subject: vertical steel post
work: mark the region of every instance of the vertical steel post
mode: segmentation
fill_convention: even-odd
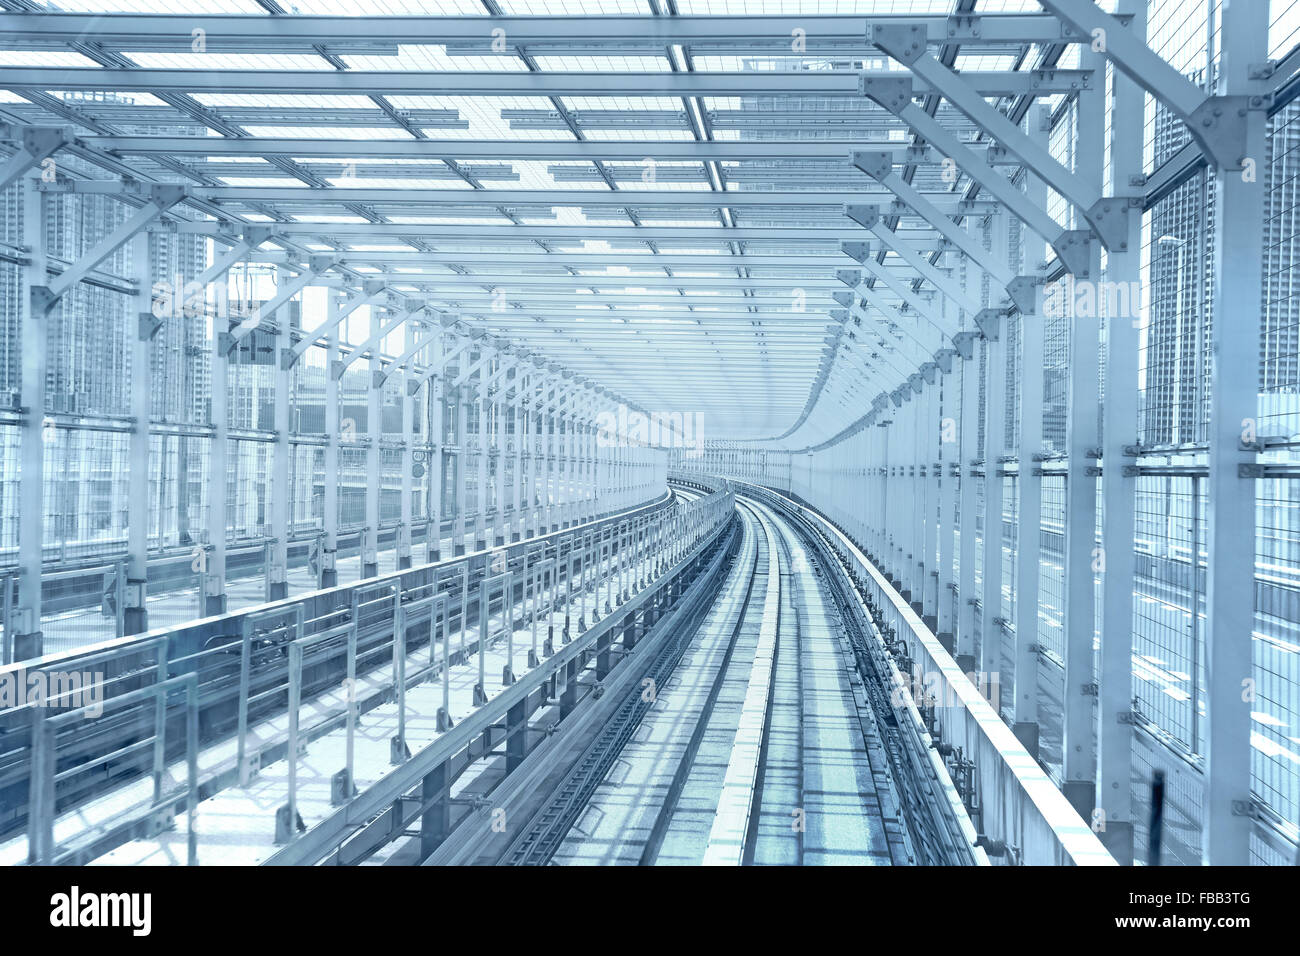
[[[339,298],[330,291],[326,298],[326,323],[332,329],[327,340],[326,369],[323,528],[324,532],[319,578],[320,588],[335,587],[338,582],[337,564],[339,507],[338,503],[340,430],[338,380],[333,371],[338,360],[338,345],[341,333],[335,323],[340,307]]]
[[[1134,597],[1136,558],[1134,546],[1136,477],[1127,464],[1126,447],[1137,443],[1140,301],[1129,300],[1129,315],[1107,315],[1106,384],[1103,410],[1102,539],[1104,560],[1093,564],[1093,571],[1102,576],[1102,614],[1101,641],[1097,659],[1096,810],[1087,817],[1108,850],[1123,866],[1133,863],[1133,808],[1131,775],[1134,728],[1132,724]],[[1132,181],[1143,172],[1143,124],[1145,91],[1115,69],[1111,131],[1111,180],[1117,193],[1137,198],[1140,190]],[[1131,291],[1140,287],[1142,218],[1133,210],[1129,215],[1126,251],[1108,251],[1107,280]],[[1129,28],[1140,40],[1145,38],[1147,0],[1120,0],[1118,11],[1132,16]]]
[[[20,301],[21,315],[22,405],[25,411],[20,436],[19,504],[18,521],[19,554],[18,605],[14,616],[13,655],[17,662],[43,655],[41,578],[44,546],[44,462],[46,441],[55,434],[46,421],[46,375],[48,340],[47,314],[42,294],[47,284],[46,215],[49,198],[38,190],[35,178],[22,177],[23,241],[29,261],[21,269]]]
[[[1015,642],[1013,680],[1013,730],[1031,756],[1039,757],[1040,649],[1040,597],[1042,506],[1042,481],[1040,460],[1043,450],[1043,430],[1045,323],[1043,287],[1038,274],[1044,248],[1033,233],[1022,229],[1019,259],[1021,271],[1033,279],[1034,309],[1020,314],[1020,426],[1017,447],[1018,470],[1015,581]],[[1049,106],[1041,103],[1030,110],[1028,118],[1029,137],[1045,149],[1050,136],[1051,114]],[[1027,176],[1026,197],[1039,208],[1046,208],[1047,187],[1038,176]],[[1087,366],[1087,357],[1071,351],[1071,367]]]
[[[396,544],[396,567],[400,570],[411,568],[412,561],[414,474],[415,462],[414,457],[415,433],[414,429],[415,411],[415,396],[409,393],[406,385],[410,374],[404,370],[399,381],[400,386],[401,434],[400,516]],[[415,319],[408,319],[404,324],[404,352],[414,347],[419,340],[420,330]]]
[[[1256,508],[1255,453],[1246,439],[1257,441],[1264,228],[1264,195],[1267,178],[1266,112],[1251,70],[1268,59],[1269,8],[1256,0],[1223,0],[1218,95],[1247,97],[1224,105],[1229,109],[1248,108],[1238,168],[1214,168],[1215,196],[1209,451],[1207,523],[1206,646],[1207,711],[1206,790],[1203,819],[1203,861],[1211,865],[1248,865],[1253,824],[1252,787],[1253,632],[1255,628]]]
[[[440,333],[433,338],[431,360],[439,365],[439,369],[428,381],[431,420],[429,425],[431,450],[429,466],[430,470],[429,500],[429,538],[426,543],[428,561],[437,563],[443,558],[441,552],[445,466],[444,455],[445,425],[445,389],[444,370],[440,368],[444,353],[444,336]]]
[[[1068,472],[1065,491],[1064,630],[1063,730],[1062,747],[1063,792],[1086,820],[1096,805],[1094,789],[1095,672],[1094,667],[1096,576],[1093,570],[1097,544],[1097,459],[1100,440],[1098,408],[1100,400],[1098,366],[1101,330],[1100,312],[1107,297],[1101,294],[1101,248],[1096,237],[1089,244],[1089,275],[1079,278],[1091,282],[1095,308],[1075,308],[1073,301],[1068,307],[1070,326],[1067,438]],[[1076,175],[1100,191],[1104,184],[1104,160],[1106,92],[1101,83],[1080,93],[1078,101],[1079,152]],[[1081,65],[1105,77],[1104,57],[1085,46],[1080,48]]]
[[[276,325],[276,348],[275,352],[273,426],[275,437],[272,449],[272,474],[268,482],[271,547],[267,569],[268,596],[271,601],[287,598],[287,578],[291,492],[289,456],[290,404],[293,372],[284,358],[291,353],[293,343],[290,331],[290,320],[293,308],[290,300],[276,310],[273,320]],[[277,270],[278,287],[290,280],[285,269],[280,266]]]
[[[381,445],[383,434],[382,409],[382,388],[376,386],[374,375],[379,369],[380,342],[371,349],[368,365],[370,376],[366,386],[367,406],[366,448],[365,529],[362,536],[361,559],[361,577],[364,581],[379,574],[378,554],[382,487]],[[379,305],[369,306],[369,335],[375,336],[382,326],[382,317]]]
[[[1006,364],[1004,337],[1000,329],[985,342],[986,367],[984,464],[985,474],[982,581],[982,635],[980,653],[981,670],[990,675],[1000,673],[1002,666],[1002,557],[1003,483],[1001,458],[1005,440],[1005,386]]]
[[[153,308],[153,276],[150,233],[144,229],[131,242],[131,256],[136,285],[132,343],[131,398],[133,425],[128,444],[128,553],[126,602],[123,608],[123,630],[125,634],[141,633],[148,630],[147,589],[150,474],[150,433],[153,379],[151,357],[153,337],[158,327]],[[180,290],[174,290],[172,301],[181,301]]]

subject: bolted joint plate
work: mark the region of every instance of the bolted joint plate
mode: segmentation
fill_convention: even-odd
[[[150,189],[150,198],[153,203],[165,209],[175,205],[185,198],[186,190],[184,186],[172,184],[151,184]]]
[[[896,407],[901,407],[905,399],[905,393],[903,388],[893,390],[890,394],[890,398],[895,406]]]
[[[898,115],[911,103],[912,91],[912,83],[910,75],[896,78],[864,75],[860,77],[860,90],[862,94],[893,114]]]
[[[31,286],[31,303],[33,311],[38,314],[48,313],[61,298],[55,295],[48,286]]]
[[[844,215],[867,229],[873,229],[880,220],[880,210],[878,206],[865,204],[847,204],[844,208]]]
[[[23,150],[33,156],[41,158],[47,157],[63,146],[73,142],[74,137],[70,127],[51,127],[29,126],[22,129],[20,136],[21,145]]]
[[[964,360],[969,360],[973,358],[974,354],[974,345],[977,338],[977,333],[973,331],[962,331],[955,334],[952,339],[954,348],[957,354]]]
[[[832,297],[838,304],[847,309],[852,307],[855,297],[854,293],[850,292],[833,292]]]
[[[1007,291],[1018,311],[1023,315],[1035,314],[1037,306],[1037,290],[1043,283],[1043,277],[1028,275],[1022,275],[1014,278],[1007,284]]]
[[[1064,230],[1051,244],[1067,270],[1078,278],[1088,278],[1090,267],[1090,243],[1094,234],[1089,230]]]
[[[935,352],[933,357],[937,366],[943,374],[949,374],[952,370],[952,360],[954,356],[958,354],[955,349],[947,348],[942,348]]]
[[[1128,250],[1128,229],[1130,210],[1133,204],[1140,204],[1141,199],[1124,197],[1105,197],[1097,201],[1086,213],[1087,220],[1096,232],[1105,248],[1113,252],[1123,252]]]
[[[860,284],[862,280],[861,273],[854,270],[836,270],[836,278],[845,284],[852,288]]]
[[[336,261],[333,256],[326,254],[314,254],[309,257],[309,267],[311,272],[319,274],[324,272],[333,267]]]
[[[833,320],[840,323],[847,321],[849,314],[848,309],[834,309],[830,311],[830,315]]]
[[[912,65],[925,54],[927,47],[927,29],[924,24],[916,23],[873,24],[869,29],[867,39],[879,49],[904,65]]]
[[[265,226],[250,226],[242,228],[242,235],[245,241],[249,243],[251,247],[255,249],[270,239],[273,234],[273,230]]]
[[[857,261],[861,262],[865,262],[870,255],[870,244],[865,242],[842,242],[841,249],[844,254]]]
[[[917,394],[921,393],[923,386],[923,381],[922,376],[918,373],[914,373],[908,377],[907,382],[913,392]]]
[[[1189,132],[1217,167],[1227,170],[1240,170],[1244,167],[1242,150],[1247,140],[1247,114],[1252,105],[1252,98],[1245,95],[1228,96],[1210,96],[1193,111],[1186,123]],[[1261,102],[1259,109],[1268,104]]]
[[[933,362],[925,362],[920,367],[920,375],[926,383],[933,384],[936,380],[936,374],[938,370],[937,364]]]
[[[987,341],[997,341],[1000,333],[1002,314],[1000,309],[985,308],[976,314],[974,320],[981,333]]]
[[[384,290],[386,284],[383,280],[371,279],[363,280],[363,293],[367,296],[377,295]]]
[[[854,166],[877,181],[881,181],[891,175],[893,170],[893,153],[886,151],[855,151],[850,154],[851,161]]]

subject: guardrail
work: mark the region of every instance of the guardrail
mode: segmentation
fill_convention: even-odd
[[[566,577],[565,618],[560,644],[546,650],[536,666],[519,679],[507,674],[499,693],[487,699],[457,724],[304,834],[292,839],[265,862],[269,865],[299,865],[325,862],[356,863],[408,832],[409,825],[418,820],[423,853],[430,854],[450,830],[450,789],[458,772],[505,744],[507,774],[522,765],[533,751],[528,745],[529,716],[543,706],[557,705],[561,723],[578,707],[579,675],[592,667],[596,681],[588,691],[599,698],[616,650],[622,660],[637,644],[640,636],[683,598],[684,580],[704,571],[706,554],[717,542],[734,515],[734,496],[725,484],[706,497],[689,503],[658,521],[665,547],[659,551],[641,550],[639,567],[632,559],[637,554],[629,544],[617,560],[601,562],[602,545],[598,539],[568,553],[574,564]],[[572,621],[570,611],[584,613],[586,593],[600,594],[602,587],[611,600],[603,614],[593,606],[590,621]],[[630,530],[627,522],[609,526],[626,541]],[[653,528],[643,523],[643,533]]]
[[[886,638],[901,642],[903,662],[901,695],[910,696],[914,687],[926,691],[914,695],[932,717],[929,729],[933,748],[971,766],[955,775],[969,780],[964,796],[968,810],[980,826],[979,844],[994,861],[1030,865],[1117,865],[1104,846],[977,688],[888,580],[842,530],[818,511],[764,486],[735,481],[736,487],[773,505],[813,527],[820,529],[854,580],[860,597]]]
[[[332,713],[304,732],[293,719],[292,734],[248,744],[251,722],[285,711],[324,690],[338,688],[345,672],[349,694],[355,693],[357,673],[374,672],[393,660],[392,689],[400,694],[406,665],[394,657],[403,644],[415,649],[434,637],[426,617],[401,612],[405,601],[429,599],[442,607],[444,658],[436,665],[444,671],[492,638],[482,632],[494,603],[511,610],[528,594],[530,572],[539,564],[549,570],[552,607],[562,584],[567,592],[574,573],[586,574],[594,559],[586,541],[592,534],[609,535],[614,555],[654,539],[675,547],[687,529],[687,513],[699,511],[667,495],[625,512],[529,539],[278,602],[4,668],[0,672],[51,675],[98,666],[107,715],[77,735],[65,732],[50,736],[45,760],[86,771],[96,767],[100,773],[62,774],[57,781],[89,781],[55,790],[40,786],[31,771],[33,731],[41,736],[54,713],[28,706],[0,711],[0,812],[0,823],[12,836],[25,820],[38,819],[44,834],[53,813],[148,771],[145,761],[121,744],[146,732],[156,717],[142,706],[108,706],[108,701],[188,675],[196,680],[198,732],[206,743],[236,734],[239,753],[232,765],[207,770],[194,787],[210,793],[235,781],[249,781],[262,760],[293,753],[345,716]],[[150,829],[157,807],[119,815],[110,824],[75,836],[75,850],[63,851],[51,840],[28,841],[30,858],[43,863],[59,858],[88,859]],[[516,571],[483,601],[471,597],[489,575]],[[348,718],[355,722],[357,709],[378,705],[381,692],[364,701],[350,700]],[[459,651],[451,651],[449,612],[457,615],[461,639]],[[350,767],[334,781],[341,798],[351,795]],[[466,647],[465,633],[479,616],[479,640]],[[181,722],[190,718],[174,707],[164,720]],[[183,756],[183,746],[167,744],[165,757]],[[397,620],[404,617],[407,625],[399,638]],[[543,653],[553,647],[549,633]]]

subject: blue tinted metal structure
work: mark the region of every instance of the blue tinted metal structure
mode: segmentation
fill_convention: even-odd
[[[890,862],[1127,864],[1147,856],[1146,787],[1157,771],[1168,779],[1167,863],[1289,863],[1300,840],[1300,372],[1294,289],[1300,3],[1239,0],[936,0],[862,4],[791,3],[769,16],[726,0],[552,13],[533,0],[376,16],[359,3],[240,6],[189,0],[164,13],[0,1],[0,675],[105,666],[116,714],[157,707],[153,761],[190,760],[188,862],[205,862],[200,785],[221,801],[256,795],[262,768],[286,761],[288,802],[255,862],[537,862],[585,858],[572,826],[588,800],[611,800],[608,767],[654,710],[638,680],[692,706],[698,722],[675,730],[674,800],[690,788],[702,730],[722,720],[735,742],[699,862],[749,863],[781,855],[769,781],[772,728],[861,716],[857,767],[901,823],[874,852]],[[55,807],[110,808],[116,789],[74,783],[98,766],[128,791],[139,768],[124,736],[87,749],[70,737],[81,711],[64,701],[0,757],[0,859],[141,860],[169,839],[159,802],[73,834]],[[796,714],[805,643],[856,675],[839,703]],[[685,848],[666,798],[645,833],[619,835],[629,861]],[[330,748],[346,723],[328,808],[310,803],[300,748]],[[362,709],[394,723],[377,770],[356,726]],[[494,812],[530,815],[529,837],[499,837]],[[502,803],[450,796],[486,772]],[[31,702],[0,703],[0,722],[30,719]],[[821,626],[845,629],[844,646],[816,643]],[[707,670],[715,692],[682,690]]]

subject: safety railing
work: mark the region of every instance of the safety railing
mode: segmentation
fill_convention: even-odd
[[[532,547],[525,573],[522,553],[509,566],[516,599],[508,608],[523,608],[522,626],[530,627],[529,580],[535,573],[543,579],[557,570],[551,592],[556,598],[558,641],[543,650],[537,663],[498,688],[485,683],[486,699],[410,757],[265,861],[273,865],[331,862],[358,862],[397,833],[406,833],[417,817],[436,831],[442,825],[429,822],[444,811],[429,807],[432,787],[449,788],[456,769],[464,770],[463,755],[478,741],[504,732],[507,770],[527,757],[527,714],[534,708],[557,703],[559,720],[566,720],[588,693],[598,696],[613,666],[611,658],[625,655],[636,642],[639,630],[657,621],[661,609],[674,605],[691,575],[703,573],[734,516],[734,496],[720,488],[718,492],[662,517],[664,550],[646,564],[646,585],[632,594],[632,520],[616,523],[613,535],[587,533],[595,529],[576,529],[569,549],[561,546],[558,560]],[[489,650],[507,627],[496,614],[498,598],[507,591],[503,575],[485,566],[476,607],[486,603],[486,613],[480,613],[476,645]],[[581,612],[584,597],[602,598],[608,589],[611,611],[597,620],[573,621],[572,614]],[[477,681],[488,682],[483,654],[476,666]],[[604,546],[611,538],[615,548],[612,560],[605,558]],[[403,798],[415,788],[423,795],[419,800]],[[626,544],[623,560],[619,561],[618,542]],[[442,807],[452,798],[447,795],[437,800]],[[516,659],[507,646],[506,661]],[[621,597],[625,581],[629,599]]]
[[[917,614],[846,534],[818,512],[766,487],[736,482],[738,488],[775,506],[823,534],[852,575],[885,640],[901,642],[893,654],[897,662],[900,648],[906,659],[900,669],[906,686],[896,690],[910,696],[912,687],[925,689],[914,695],[933,717],[929,730],[934,748],[957,754],[970,765],[965,801],[980,830],[979,844],[993,861],[1030,865],[1116,865],[1095,834],[994,710],[974,682],[962,671]]]
[[[569,639],[569,608],[578,586],[573,569],[596,565],[593,556],[584,550],[583,538],[613,527],[614,555],[631,544],[633,527],[656,528],[659,540],[678,549],[684,545],[673,538],[693,511],[699,532],[699,510],[668,495],[631,511],[549,534],[256,608],[29,662],[28,667],[75,668],[94,660],[137,660],[143,647],[155,649],[158,681],[189,675],[197,680],[201,744],[235,736],[235,761],[204,767],[204,786],[248,785],[265,758],[285,751],[293,764],[305,740],[321,730],[299,726],[297,712],[304,701],[343,685],[348,689],[348,720],[353,728],[363,706],[375,706],[385,694],[402,696],[407,651],[432,639],[432,629],[416,634],[426,605],[401,611],[405,603],[430,597],[442,622],[442,655],[430,647],[429,666],[441,669],[444,686],[440,730],[451,726],[447,681],[448,662],[466,661],[475,648],[466,644],[470,626],[479,625],[478,648],[490,645],[483,599],[490,592],[490,609],[502,604],[508,624],[527,597],[534,568],[542,583],[532,585],[533,616],[540,619],[543,607],[564,609],[564,640]],[[10,711],[0,711],[0,731],[10,746],[0,752],[0,804],[6,805],[11,828],[33,814],[52,815],[56,794],[45,794],[32,775],[31,730]],[[123,786],[149,768],[138,756],[115,745],[138,729],[139,720],[116,709],[93,742],[65,755],[66,762],[109,767],[96,786],[76,792],[77,803],[114,786]],[[390,679],[366,684],[372,691],[366,701],[357,699],[359,674],[372,674],[388,660],[394,661]],[[339,800],[353,793],[351,747],[349,758],[331,786]],[[529,662],[555,651],[554,633],[549,629],[541,649],[536,634],[529,649]],[[507,686],[518,663],[511,626],[503,685]],[[253,736],[254,724],[286,711],[290,721],[261,726]],[[482,588],[495,565],[511,575]],[[290,799],[285,820],[289,839],[296,827]],[[69,795],[60,784],[57,806],[67,806]],[[174,760],[184,749],[173,745],[164,756]],[[459,631],[459,651],[451,648],[451,630]],[[487,698],[486,676],[480,675],[483,699]],[[400,728],[393,747],[405,746]],[[187,719],[177,710],[167,720]]]
[[[104,761],[123,758],[134,752],[149,751],[153,793],[147,804],[116,815],[111,825],[119,829],[128,823],[146,825],[145,832],[156,833],[173,826],[172,814],[177,803],[183,799],[187,809],[187,863],[197,864],[195,820],[198,795],[198,682],[195,674],[189,674],[172,678],[111,698],[49,713],[44,705],[33,710],[31,778],[33,811],[28,818],[29,862],[44,865],[82,862],[73,854],[60,854],[55,838],[55,796],[58,784],[96,769],[99,764],[76,763],[60,771],[57,740],[60,730],[77,726],[113,711],[125,711],[142,704],[152,716],[152,733],[123,743],[114,751],[104,756]],[[167,700],[170,691],[184,689],[186,781],[182,787],[166,788]],[[59,706],[60,700],[49,702],[51,706]]]

